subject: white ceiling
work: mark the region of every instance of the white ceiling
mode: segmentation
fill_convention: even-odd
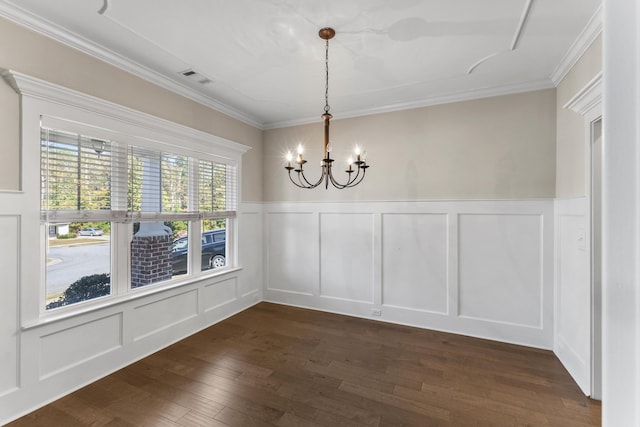
[[[327,0],[323,1],[277,0],[13,0],[0,0],[0,15],[14,20],[258,127],[267,128],[320,120],[324,105],[324,42],[317,35],[319,29],[327,25],[335,28],[337,35],[330,43],[330,100],[332,114],[337,118],[414,107],[449,101],[553,86],[552,76],[599,8],[601,0]],[[181,72],[190,69],[197,71],[196,76],[184,77]]]

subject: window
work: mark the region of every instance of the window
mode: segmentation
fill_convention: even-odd
[[[237,231],[235,215],[241,157],[250,147],[103,100],[14,71],[7,70],[1,74],[20,95],[21,170],[20,225],[20,253],[29,257],[20,267],[20,324],[27,329],[47,318],[64,316],[142,296],[170,287],[199,283],[203,286],[212,281],[215,269],[201,269],[202,248],[188,243],[200,240],[207,220],[216,222],[218,231],[224,223],[225,243],[225,267],[228,272],[239,263],[235,258]],[[173,234],[177,226],[172,222],[184,222],[188,226],[171,242],[168,256],[173,258],[174,240],[187,241],[186,273],[144,286],[132,287],[131,253],[133,238],[148,223],[162,223]],[[164,178],[177,171],[184,177],[175,156],[187,159],[186,211],[184,207],[185,181],[161,183],[161,209],[146,209],[146,196],[142,190],[144,182],[137,186],[134,177],[139,164],[135,164],[136,150],[159,160]],[[212,170],[225,170],[225,183],[209,187],[216,198],[208,210],[200,208],[199,164],[210,164]],[[86,271],[69,267],[69,252]],[[68,248],[67,254],[56,253],[56,248]],[[55,300],[59,307],[46,306]],[[219,199],[218,193],[224,193],[224,203]],[[80,245],[69,244],[75,238]],[[203,185],[210,181],[202,178]]]
[[[140,288],[201,276],[230,265],[230,233],[236,213],[237,181],[235,164],[201,153],[158,142],[151,143],[134,137],[65,121],[43,117],[40,134],[41,217],[46,235],[45,309],[49,310],[98,298],[135,291]],[[116,283],[115,278],[128,277],[127,284]],[[194,238],[201,245],[190,245]]]
[[[111,294],[110,264],[111,244],[110,240],[111,218],[112,149],[107,143],[77,134],[41,128],[41,216],[46,225],[48,243],[45,280],[45,302],[47,310]]]

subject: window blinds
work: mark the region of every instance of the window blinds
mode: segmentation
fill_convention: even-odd
[[[203,216],[203,218],[211,219],[235,216],[236,206],[237,202],[236,195],[236,168],[233,166],[210,161],[198,160],[198,210]]]
[[[110,220],[115,216],[123,216],[123,211],[118,215],[116,206],[112,206],[112,189],[121,185],[118,179],[118,175],[113,173],[119,157],[122,157],[117,148],[111,142],[66,132],[42,128],[41,133],[41,211],[47,220],[57,219],[81,221],[90,216],[99,220]]]
[[[183,154],[98,139],[74,133],[50,129],[42,127],[41,132],[41,210],[44,221],[81,221],[90,219],[94,221],[144,220],[222,218],[235,216],[237,197],[237,175],[235,166],[187,156]]]

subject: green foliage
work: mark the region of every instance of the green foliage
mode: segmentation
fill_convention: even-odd
[[[172,229],[172,236],[174,239],[188,235],[188,221],[168,221],[163,224],[167,226]]]
[[[202,229],[204,233],[204,231],[213,230],[224,228],[226,228],[226,219],[217,219],[213,220],[211,219],[207,219],[203,221]]]
[[[140,156],[135,155],[130,151],[128,158],[129,175],[128,190],[128,211],[141,211],[142,191],[143,169],[143,162]]]
[[[61,298],[46,305],[46,309],[50,309],[68,305],[107,295],[110,293],[110,274],[106,273],[85,276],[73,283],[65,290]]]
[[[68,233],[70,234],[57,235],[56,237],[59,239],[72,239],[77,237],[78,236],[74,233]]]

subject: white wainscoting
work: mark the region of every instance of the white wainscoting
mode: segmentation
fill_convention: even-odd
[[[399,213],[387,213],[382,215],[382,283],[386,284],[382,289],[382,304],[389,307],[401,308],[447,315],[450,284],[448,271],[449,239],[448,214],[416,213],[405,214]]]
[[[556,226],[555,249],[556,281],[555,340],[554,351],[586,396],[591,393],[591,266],[589,208],[589,200],[584,198],[559,199],[555,200],[555,222]]]
[[[320,217],[320,258],[321,262],[320,277],[320,297],[373,304],[373,251],[373,214],[346,213],[330,213],[321,212]],[[321,268],[325,266],[330,268]]]
[[[541,329],[544,288],[543,276],[544,266],[542,261],[543,251],[543,238],[542,213],[526,214],[506,213],[484,214],[460,214],[458,218],[459,225],[458,254],[459,292],[458,311],[459,317]]]
[[[266,217],[266,228],[267,236],[265,245],[267,261],[267,269],[270,279],[268,289],[280,290],[289,294],[305,295],[306,296],[319,295],[319,273],[317,260],[319,255],[319,234],[313,231],[318,228],[318,216],[308,212],[269,212]]]
[[[237,250],[240,269],[196,282],[135,298],[66,318],[20,328],[19,297],[27,287],[39,287],[38,283],[25,283],[22,271],[29,268],[31,260],[22,260],[20,254],[23,217],[21,210],[23,193],[0,193],[0,233],[3,243],[0,247],[0,269],[2,276],[0,289],[0,425],[10,421],[219,321],[249,307],[262,299],[263,255],[262,236],[263,218],[262,205],[245,203],[241,204],[237,221],[238,239]]]
[[[6,204],[4,208],[0,208],[0,233],[2,243],[0,247],[0,271],[2,275],[0,282],[0,303],[2,307],[0,311],[0,398],[18,389],[19,383],[18,371],[19,365],[19,325],[18,321],[19,317],[19,259],[20,247],[19,243],[20,223],[20,216],[5,209],[18,201],[20,195],[8,193],[0,194]],[[0,417],[0,424],[2,424],[2,417]]]
[[[66,329],[58,330],[40,337],[40,380],[42,380],[109,352],[117,349],[122,346],[123,341],[122,332],[122,313],[116,313],[91,321],[76,325]],[[73,349],[71,355],[69,349]]]
[[[549,349],[553,348],[553,200],[525,200],[515,201],[356,202],[352,203],[265,203],[266,263],[265,300],[452,332]]]
[[[158,333],[163,332],[174,326],[178,325],[198,316],[198,289],[191,289],[174,295],[168,295],[164,298],[142,304],[134,307],[132,316],[136,319],[133,323],[133,328],[134,342]],[[163,315],[158,316],[159,312]]]

